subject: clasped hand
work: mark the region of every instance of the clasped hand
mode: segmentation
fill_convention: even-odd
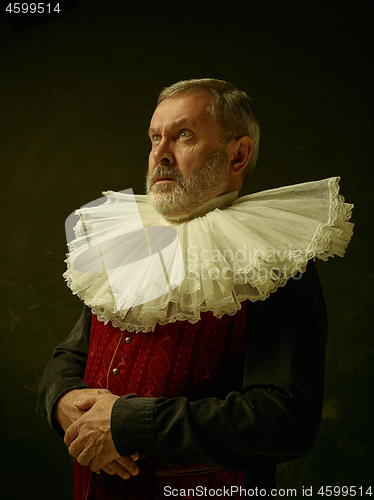
[[[84,395],[85,390],[78,391],[74,391],[77,401],[73,403],[79,415],[66,430],[64,440],[70,454],[83,466],[90,466],[90,469],[95,472],[102,470],[110,474],[119,474],[123,479],[127,479],[132,475],[138,474],[139,468],[135,461],[140,455],[137,453],[128,457],[121,457],[118,453],[113,442],[110,425],[112,408],[118,397],[107,391],[99,390],[101,391],[88,390],[88,395]],[[79,398],[82,394],[83,398]]]

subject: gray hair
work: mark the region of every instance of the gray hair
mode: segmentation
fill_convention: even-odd
[[[245,135],[250,137],[252,141],[252,153],[248,164],[243,171],[243,181],[246,181],[251,174],[256,164],[259,148],[260,128],[256,117],[254,113],[251,100],[246,93],[235,88],[232,84],[225,81],[209,78],[180,81],[163,89],[158,98],[158,105],[165,99],[179,94],[202,90],[211,95],[211,104],[207,110],[216,121],[221,129],[223,141],[227,144],[232,140]]]

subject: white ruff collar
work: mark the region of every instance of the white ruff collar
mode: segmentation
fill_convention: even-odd
[[[225,314],[234,315],[241,307],[241,302],[245,300],[257,301],[265,299],[299,271],[304,272],[308,261],[315,257],[325,260],[334,255],[343,256],[353,232],[353,224],[349,222],[353,205],[347,204],[339,194],[338,177],[300,184],[264,191],[237,199],[237,191],[214,198],[190,214],[174,219],[165,219],[149,205],[146,196],[106,192],[107,200],[103,205],[77,210],[81,218],[75,228],[75,239],[70,245],[64,277],[73,293],[78,295],[101,321],[131,332],[153,331],[157,323],[163,324],[184,320],[194,323],[200,320],[200,312],[211,311],[218,319]]]

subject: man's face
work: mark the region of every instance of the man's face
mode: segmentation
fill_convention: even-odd
[[[229,166],[226,149],[220,147],[220,129],[214,118],[206,111],[210,104],[210,96],[205,92],[197,91],[168,98],[161,102],[154,112],[150,125],[149,134],[152,144],[152,149],[149,156],[149,165],[147,177],[147,191],[150,203],[163,215],[179,215],[190,212],[210,199],[225,192],[229,177]]]

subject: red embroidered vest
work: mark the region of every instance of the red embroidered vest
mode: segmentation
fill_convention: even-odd
[[[116,395],[135,393],[141,397],[187,397],[191,402],[211,396],[225,399],[228,392],[242,389],[246,334],[246,303],[242,302],[242,309],[234,316],[225,316],[219,320],[209,312],[201,314],[201,320],[195,324],[184,321],[156,327],[155,332],[131,334],[100,322],[93,315],[90,336],[90,345],[84,380],[93,388],[106,388]],[[90,471],[89,467],[82,467],[75,460],[75,500],[105,499],[160,500],[165,498],[165,488],[183,490],[187,493],[177,498],[194,498],[199,491],[204,491],[243,486],[245,472],[224,470],[207,474],[174,476],[166,476],[170,468],[157,457],[142,455],[138,462],[141,472],[128,480],[102,473],[98,475]],[[223,498],[219,491],[217,498]]]

